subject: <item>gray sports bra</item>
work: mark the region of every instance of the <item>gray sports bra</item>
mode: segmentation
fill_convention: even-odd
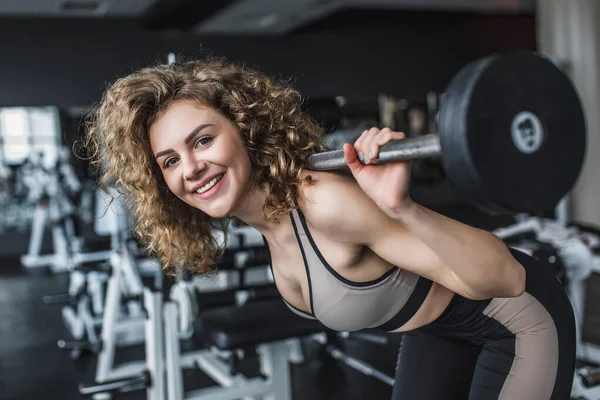
[[[316,319],[328,328],[339,331],[353,331],[369,328],[386,331],[391,331],[405,324],[416,312],[424,301],[432,285],[431,281],[408,271],[393,267],[380,277],[368,282],[353,282],[338,274],[324,259],[314,242],[307,227],[306,221],[300,209],[290,212],[295,233],[299,243],[307,275],[310,298],[310,307],[311,315],[296,308],[283,299],[291,310],[302,317]]]

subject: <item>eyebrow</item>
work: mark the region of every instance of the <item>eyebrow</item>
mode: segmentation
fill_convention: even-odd
[[[188,134],[184,140],[184,143],[187,145],[193,138],[196,134],[205,128],[211,126],[213,126],[213,124],[201,124],[195,128]],[[172,149],[167,149],[156,153],[155,156],[156,159],[170,153],[174,152],[174,150]]]

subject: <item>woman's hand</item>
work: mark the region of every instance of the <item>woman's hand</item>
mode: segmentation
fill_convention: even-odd
[[[381,129],[371,128],[360,136],[353,145],[349,144],[344,144],[344,160],[349,167],[355,179],[365,193],[385,212],[389,215],[396,214],[413,203],[408,194],[411,162],[391,162],[383,164],[369,164],[379,156],[380,147],[393,140],[403,139],[406,135],[401,132],[395,132],[388,128]]]

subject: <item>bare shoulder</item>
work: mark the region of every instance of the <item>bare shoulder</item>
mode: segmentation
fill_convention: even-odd
[[[339,240],[360,244],[365,244],[361,237],[367,225],[371,226],[389,223],[389,218],[379,208],[363,191],[352,177],[337,173],[317,171],[305,172],[312,177],[312,184],[302,186],[298,191],[298,203],[308,222],[322,232],[331,235]]]
[[[403,225],[386,214],[372,201],[352,177],[341,176],[336,174],[310,172],[314,179],[314,184],[301,189],[298,198],[298,203],[307,220],[311,225],[337,242],[368,247],[382,259],[390,264],[428,278],[454,290],[458,287],[455,278],[439,258],[423,241],[406,229]]]

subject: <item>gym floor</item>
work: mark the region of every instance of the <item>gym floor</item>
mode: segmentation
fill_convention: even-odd
[[[43,305],[42,295],[66,292],[68,276],[48,274],[45,270],[24,270],[17,258],[2,258],[0,262],[0,352],[0,400],[61,400],[82,399],[77,390],[80,383],[92,384],[95,371],[95,355],[83,355],[79,360],[72,360],[67,352],[60,351],[55,343],[61,338],[69,338],[62,321],[59,307]],[[328,400],[347,399],[388,399],[392,389],[385,384],[334,363],[324,363],[317,353],[318,349],[305,343],[305,364],[293,367],[293,389],[294,399]],[[363,343],[354,346],[348,342],[346,349],[350,354],[360,357],[388,374],[392,375],[398,346],[397,338],[392,337],[388,345],[375,348]],[[186,388],[210,387],[213,383],[200,372],[190,371],[185,376]],[[142,346],[122,350],[118,356],[121,362],[143,357]],[[118,399],[145,399],[144,391],[120,395]]]

